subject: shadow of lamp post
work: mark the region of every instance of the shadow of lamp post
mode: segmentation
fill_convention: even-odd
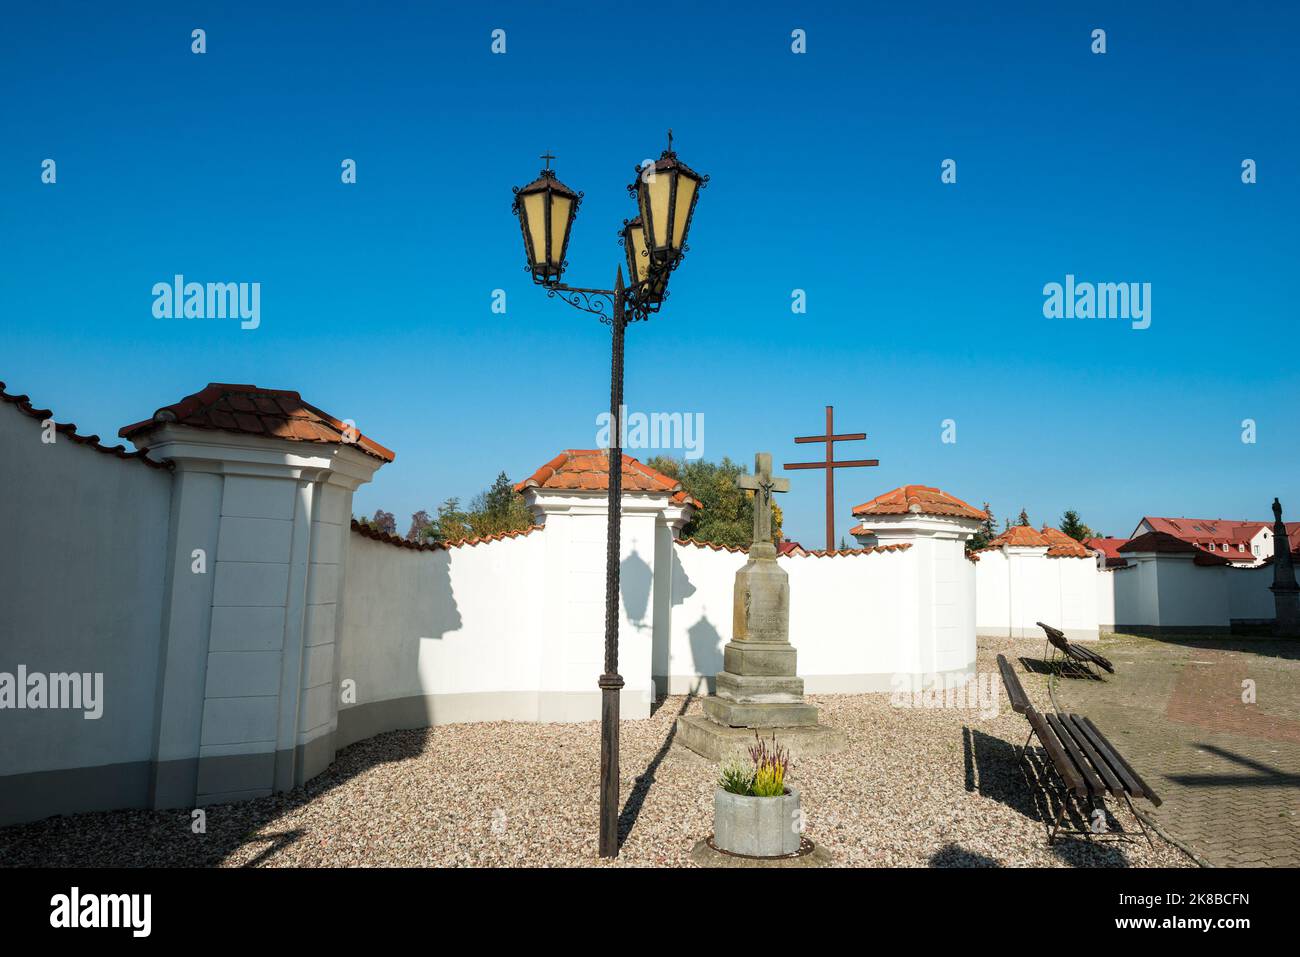
[[[597,681],[602,693],[599,854],[604,858],[618,855],[619,752],[618,748],[619,694],[624,682],[618,671],[619,572],[622,463],[620,411],[623,403],[624,335],[627,323],[648,319],[666,300],[668,279],[688,250],[686,239],[699,191],[709,180],[682,163],[673,151],[671,129],[667,148],[657,161],[638,167],[628,193],[637,201],[639,215],[623,224],[619,240],[624,249],[629,281],[625,285],[622,266],[618,266],[613,289],[568,286],[561,282],[572,225],[583,197],[559,181],[549,164],[555,157],[544,153],[545,167],[534,182],[514,189],[513,211],[519,220],[527,259],[526,269],[547,293],[595,316],[612,328],[611,397],[611,445],[609,455],[607,554],[604,672]]]

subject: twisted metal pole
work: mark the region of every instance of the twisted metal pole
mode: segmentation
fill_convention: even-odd
[[[609,454],[605,644],[604,671],[598,682],[602,695],[601,718],[601,764],[599,853],[602,858],[618,856],[619,776],[619,735],[620,693],[625,683],[618,671],[621,493],[622,466],[621,429],[622,421],[625,317],[624,312],[624,282],[620,266],[617,273],[613,299],[611,388],[610,406],[612,427]]]

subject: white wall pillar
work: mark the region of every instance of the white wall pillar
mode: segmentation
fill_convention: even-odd
[[[300,442],[164,424],[136,440],[156,457],[174,460],[176,467],[155,746],[150,801],[153,807],[176,807],[255,797],[291,788],[323,769],[333,758],[333,733],[337,725],[336,661],[345,531],[350,521],[352,492],[383,463],[348,445]],[[196,566],[195,549],[202,550],[204,567]]]
[[[948,678],[973,674],[976,655],[973,565],[965,558],[965,544],[980,528],[979,520],[950,516],[929,515],[919,512],[893,515],[879,514],[870,515],[871,536],[859,536],[879,545],[910,544],[907,555],[913,572],[911,594],[896,596],[900,603],[916,612],[912,620],[916,639],[900,646],[913,649],[909,656],[912,660],[899,662],[900,673]]]
[[[523,493],[538,522],[546,526],[547,588],[539,702],[541,720],[570,721],[599,718],[600,694],[596,682],[603,669],[608,490],[561,490],[532,487]],[[620,697],[620,715],[625,718],[649,717],[656,694],[653,678],[656,642],[662,642],[661,658],[665,656],[668,639],[667,605],[671,598],[671,537],[686,518],[685,506],[673,504],[669,494],[626,492],[621,503],[620,560],[619,672],[626,682]]]

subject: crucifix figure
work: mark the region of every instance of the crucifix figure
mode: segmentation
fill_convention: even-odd
[[[740,488],[754,491],[753,522],[753,543],[772,542],[772,493],[789,491],[790,484],[788,479],[780,478],[774,479],[771,474],[772,458],[771,453],[756,453],[754,475],[741,475],[737,480],[737,484]]]
[[[795,437],[795,443],[825,443],[826,449],[825,460],[820,462],[796,463],[788,463],[783,466],[787,470],[810,469],[826,469],[826,551],[835,551],[834,488],[834,469],[850,467],[872,467],[880,465],[878,459],[860,460],[834,461],[833,454],[834,442],[866,440],[866,433],[856,433],[835,435],[833,427],[833,407],[828,405],[826,409],[826,434],[818,436]]]

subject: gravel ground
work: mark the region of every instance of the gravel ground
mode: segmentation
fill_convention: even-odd
[[[0,830],[0,865],[89,866],[615,866],[596,857],[599,723],[551,724],[492,722],[387,733],[345,749],[328,771],[294,792],[254,801],[206,808],[206,834],[192,833],[190,812],[123,811],[60,817]],[[822,721],[847,733],[851,747],[838,754],[801,760],[790,778],[802,791],[808,838],[830,850],[836,864],[855,866],[1191,866],[1187,857],[1154,834],[1155,850],[1148,848],[1127,808],[1117,812],[1117,823],[1139,842],[1093,842],[1067,837],[1048,848],[1041,818],[1043,800],[1027,787],[1010,745],[1023,743],[1028,724],[1007,708],[993,657],[998,653],[1038,655],[1042,642],[981,639],[979,671],[998,691],[998,716],[990,717],[976,709],[895,707],[888,694],[809,697],[822,708]],[[700,710],[700,701],[669,697],[649,720],[624,722],[622,732],[622,866],[690,866],[690,847],[711,830],[714,766],[670,742],[676,716]],[[1040,708],[1048,705],[1042,676],[1021,675]]]

